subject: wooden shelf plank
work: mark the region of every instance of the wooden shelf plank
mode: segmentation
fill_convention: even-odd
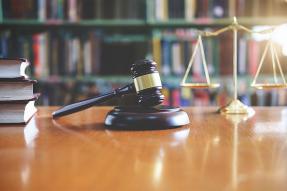
[[[83,27],[88,26],[93,27],[119,27],[117,26],[126,27],[149,27],[151,28],[164,27],[168,28],[173,27],[200,27],[217,26],[228,25],[232,23],[232,18],[212,19],[214,18],[199,18],[191,21],[187,21],[183,19],[176,19],[164,21],[149,20],[149,21],[144,20],[130,19],[119,19],[121,20],[116,19],[96,20],[83,20],[76,22],[72,22],[60,20],[48,21],[40,21],[36,19],[4,19],[0,22],[0,26],[23,26],[23,25],[48,27],[50,26],[67,27],[72,26]],[[287,23],[287,17],[277,17],[259,18],[241,17],[243,18],[238,18],[238,22],[243,25],[278,25],[282,24]]]

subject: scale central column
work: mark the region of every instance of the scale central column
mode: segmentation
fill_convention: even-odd
[[[254,112],[255,111],[251,108],[242,103],[239,99],[238,101],[238,87],[237,68],[237,44],[238,38],[237,34],[238,30],[238,24],[236,19],[234,16],[233,26],[232,24],[233,36],[233,75],[234,91],[234,95],[233,99],[229,104],[225,106],[220,109],[220,113],[225,114],[246,114]]]
[[[238,99],[238,95],[237,90],[238,92],[237,74],[237,30],[236,25],[233,29],[233,73],[234,89],[234,100],[237,100]]]

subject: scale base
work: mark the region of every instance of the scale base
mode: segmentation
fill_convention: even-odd
[[[189,118],[186,112],[185,112],[179,108],[175,108],[173,107],[167,106],[147,107],[147,108],[139,106],[130,106],[128,107],[116,107],[107,114],[105,121],[105,126],[110,129],[121,130],[152,130],[167,129],[174,128],[189,124]]]
[[[232,101],[227,105],[219,109],[219,112],[222,114],[250,114],[254,113],[254,110],[250,107],[244,104],[239,100],[234,100]]]

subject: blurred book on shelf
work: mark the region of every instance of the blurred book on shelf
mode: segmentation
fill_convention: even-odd
[[[2,1],[3,13],[3,17],[7,19],[34,19],[40,21],[64,21],[77,22],[82,20],[109,19],[131,19],[135,20],[142,19],[146,19],[146,13],[150,15],[147,16],[157,21],[178,20],[176,19],[191,21],[195,19],[226,18],[235,16],[240,17],[253,17],[257,18],[264,17],[281,17],[286,15],[287,2],[283,0],[276,0],[272,1],[268,0],[189,0],[154,0],[150,1],[151,6],[147,7],[147,0],[22,0],[20,4],[18,0],[6,0]]]
[[[234,17],[232,16],[243,17],[271,17],[269,16],[277,17],[286,15],[286,11],[287,5],[286,1],[280,0],[271,1],[269,0],[206,0],[154,0],[154,19],[158,21],[164,21],[176,19],[181,19],[189,21],[196,19],[221,18]]]
[[[0,51],[3,57],[13,57],[17,55],[29,58],[33,66],[33,71],[34,75],[37,79],[46,78],[50,76],[77,76],[101,74],[101,75],[110,74],[110,75],[129,74],[130,70],[130,66],[135,60],[146,57],[147,47],[146,43],[140,42],[121,42],[121,40],[114,42],[105,41],[105,37],[96,31],[92,31],[90,32],[86,32],[79,35],[75,35],[71,33],[50,33],[46,32],[42,33],[37,33],[29,35],[18,35],[15,37],[11,34],[4,33],[0,34],[0,42],[1,44]]]
[[[82,82],[77,85],[70,85],[60,78],[69,76],[72,78],[79,77],[84,79],[88,76],[119,75],[129,75],[130,66],[134,60],[146,57],[149,49],[145,41],[126,41],[123,34],[118,42],[116,35],[107,36],[96,30],[83,33],[79,34],[74,33],[48,32],[19,35],[15,38],[11,32],[3,31],[0,35],[0,52],[3,57],[15,57],[16,55],[29,58],[33,66],[33,75],[36,79],[40,79],[42,83],[47,83],[41,88],[44,93],[39,103],[56,105],[66,103],[70,103],[81,98],[87,98],[85,91],[78,90],[77,86],[89,89],[88,82]],[[163,77],[177,76],[179,85],[179,78],[181,78],[186,68],[196,43],[196,31],[192,29],[175,29],[173,30],[162,30],[157,38],[157,53],[160,58],[158,65]],[[203,38],[203,43],[209,74],[219,80],[225,76],[231,79],[232,69],[232,44],[229,42],[233,40],[230,35],[225,35],[220,38]],[[238,70],[240,76],[254,76],[261,56],[267,41],[257,41],[249,36],[240,35],[238,46]],[[203,91],[198,93],[190,92],[190,99],[193,101],[183,101],[181,97],[188,100],[186,92],[182,97],[180,91],[175,93],[176,87],[165,83],[169,99],[166,103],[175,104],[189,105],[206,104],[206,97],[209,97],[209,104],[215,104],[216,102],[212,100],[213,94]],[[190,78],[199,81],[204,81],[204,72],[200,52],[197,52],[195,61],[190,72]],[[270,54],[268,54],[262,69],[262,74],[267,75],[272,74],[272,67],[269,63],[272,58]],[[286,60],[281,52],[279,56],[282,61]],[[97,86],[97,81],[89,80],[95,86]],[[55,77],[61,79],[58,82],[53,81]],[[69,95],[65,96],[66,92],[76,92]],[[105,92],[99,87],[99,92],[103,93]],[[254,102],[248,101],[252,104],[258,104]],[[223,85],[229,82],[223,81]],[[51,79],[50,82],[44,79]],[[287,69],[283,66],[283,70]],[[247,89],[248,92],[252,91]]]
[[[166,88],[164,92],[166,101],[164,103],[175,106],[223,106],[227,104],[231,101],[232,96],[230,87],[226,87],[219,90],[214,91],[206,90],[192,90],[188,89],[186,90],[182,89],[182,90],[174,88],[170,89],[171,88]],[[287,106],[287,93],[285,89],[281,89],[276,91],[249,90],[249,91],[245,90],[245,92],[239,94],[239,99],[245,104],[255,106]]]

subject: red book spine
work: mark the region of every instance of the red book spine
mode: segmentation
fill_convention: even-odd
[[[41,72],[40,57],[40,42],[39,35],[37,34],[32,37],[33,41],[33,46],[32,44],[34,59],[33,63],[34,63],[34,75],[37,79],[38,78],[41,76]]]
[[[170,96],[169,89],[168,88],[164,88],[162,89],[162,93],[165,97],[164,100],[162,104],[165,105],[170,105]]]
[[[172,92],[172,105],[175,106],[180,106],[180,90],[178,89],[174,89]]]
[[[259,48],[260,48],[258,44],[259,43],[253,40],[252,40],[250,41],[249,42],[249,53],[248,57],[249,69],[249,74],[251,75],[255,75],[255,74],[257,70],[257,66],[259,63]]]

